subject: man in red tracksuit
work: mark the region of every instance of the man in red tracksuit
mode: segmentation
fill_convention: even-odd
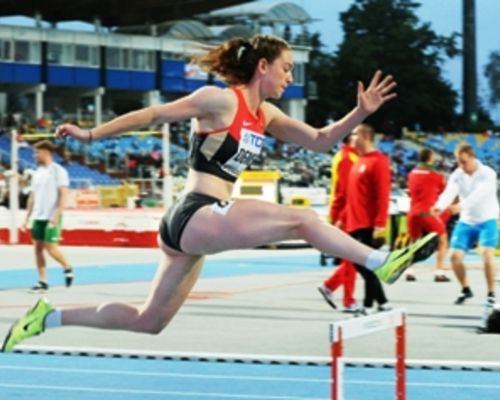
[[[416,241],[426,233],[435,232],[439,235],[438,247],[436,257],[436,267],[434,280],[437,282],[447,282],[451,280],[446,275],[444,269],[444,261],[448,245],[446,225],[450,215],[448,211],[444,211],[441,215],[437,216],[431,215],[431,210],[446,186],[445,176],[434,169],[433,165],[435,156],[431,149],[423,148],[420,153],[420,164],[412,170],[408,176],[408,186],[410,198],[410,208],[407,222],[408,230],[411,240]],[[406,276],[406,280],[411,281],[417,280],[415,276],[410,269]]]
[[[379,247],[383,244],[388,215],[391,183],[391,173],[389,159],[374,147],[374,130],[370,125],[362,124],[355,128],[356,139],[355,146],[359,155],[359,159],[353,166],[349,174],[347,189],[346,221],[345,230],[358,240],[372,247]],[[372,308],[377,301],[379,311],[387,310],[391,308],[386,297],[382,286],[377,276],[371,271],[359,265],[354,265],[365,281],[365,298],[363,304],[366,313]],[[328,287],[328,279],[323,287]]]
[[[339,228],[344,229],[345,223],[347,196],[347,187],[350,170],[358,158],[357,150],[354,145],[357,136],[353,133],[344,138],[344,143],[341,148],[332,159],[331,178],[330,213],[330,222]],[[355,286],[356,270],[354,266],[350,261],[343,260],[332,276],[323,285],[317,288],[331,307],[337,308],[332,294],[337,288],[343,285],[344,290],[343,303],[345,312],[355,312],[359,310],[354,298],[354,290]]]

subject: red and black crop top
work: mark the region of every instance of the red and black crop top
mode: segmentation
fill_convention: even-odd
[[[264,141],[265,120],[261,107],[257,110],[257,117],[250,112],[240,89],[232,88],[236,95],[238,103],[235,118],[229,127],[206,132],[198,132],[193,135],[190,151],[190,165],[194,170],[214,175],[228,181],[235,182],[241,172],[247,168],[255,158],[260,155]]]

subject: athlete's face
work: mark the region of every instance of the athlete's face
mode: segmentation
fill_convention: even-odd
[[[44,165],[50,162],[52,155],[50,151],[45,149],[35,149],[35,158],[37,162],[38,163]]]
[[[283,50],[278,58],[273,61],[273,63],[265,65],[265,70],[263,76],[264,88],[266,97],[277,99],[281,97],[286,89],[293,81],[293,63],[292,52],[289,50]]]
[[[371,136],[371,130],[363,125],[359,125],[353,130],[354,142],[354,146],[360,153],[364,153],[371,145],[372,141]]]
[[[354,147],[356,146],[357,139],[358,135],[354,132],[352,132],[349,136],[347,143],[349,146]]]
[[[472,174],[475,170],[477,166],[475,157],[467,153],[461,153],[456,156],[456,160],[459,167],[463,169],[464,172],[468,174]]]

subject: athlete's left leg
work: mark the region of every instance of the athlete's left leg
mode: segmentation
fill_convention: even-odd
[[[496,272],[495,263],[495,254],[496,248],[487,247],[483,249],[482,257],[484,264],[485,274],[488,292],[489,293],[495,293],[495,288],[496,284],[495,279]]]

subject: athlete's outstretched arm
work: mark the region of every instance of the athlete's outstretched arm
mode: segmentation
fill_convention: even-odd
[[[266,114],[266,118],[269,122],[267,128],[270,133],[281,140],[295,143],[312,150],[325,152],[331,149],[337,142],[341,140],[369,115],[378,110],[382,105],[397,96],[393,91],[396,85],[391,74],[382,79],[382,71],[377,71],[374,75],[369,86],[365,89],[362,82],[358,82],[357,103],[356,107],[341,119],[331,124],[320,129],[313,128],[307,124],[292,118],[288,116],[276,107],[266,102],[264,106]]]
[[[82,141],[89,141],[157,124],[184,120],[196,117],[203,117],[215,113],[219,110],[224,107],[224,103],[225,96],[221,96],[222,89],[211,86],[206,86],[201,88],[189,95],[165,104],[151,106],[124,114],[91,130],[81,129],[73,124],[64,124],[59,126],[56,131],[56,136],[61,137],[70,136]]]

